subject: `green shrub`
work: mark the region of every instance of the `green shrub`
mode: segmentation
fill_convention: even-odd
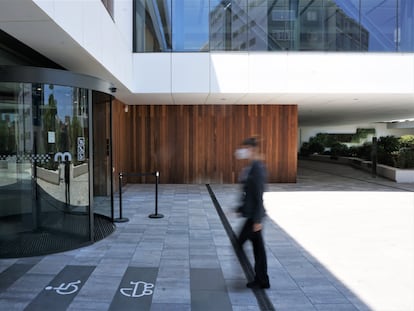
[[[378,139],[377,146],[377,161],[378,163],[390,166],[396,166],[396,155],[397,155],[400,148],[400,144],[399,139],[394,136],[384,136],[386,137],[381,137]]]
[[[394,136],[385,136],[383,137],[379,137],[377,142],[378,148],[380,148],[383,150],[388,153],[391,153],[400,149],[400,145],[399,138],[398,138]]]
[[[399,152],[397,160],[397,167],[402,168],[414,168],[414,149],[408,148],[404,148],[399,151]]]
[[[347,145],[341,143],[337,140],[335,135],[322,133],[318,133],[315,137],[311,137],[308,142],[303,143],[300,149],[300,154],[305,156],[316,153],[319,154],[329,154],[334,158],[340,156],[348,156],[357,157],[368,161],[372,160],[372,156],[373,146],[371,142],[367,142],[360,146],[355,146],[348,148]],[[378,138],[377,143],[377,163],[402,168],[414,168],[414,135],[404,135],[399,138],[392,136],[383,136]],[[358,134],[372,134],[376,130],[366,129],[366,131]],[[323,153],[326,147],[330,148],[329,152]]]
[[[325,148],[323,144],[319,142],[312,142],[310,143],[309,144],[309,150],[310,154],[315,154],[315,153],[319,154],[323,153]]]
[[[309,140],[309,144],[319,144],[325,146],[329,145],[329,139],[330,139],[328,134],[324,133],[319,133],[315,136],[310,138]]]
[[[348,146],[344,144],[337,142],[331,146],[331,155],[335,157],[336,156],[348,156],[350,155]]]
[[[369,143],[367,142],[362,145],[363,146],[353,147],[351,151],[352,156],[354,156],[365,160],[369,160],[371,159],[372,143]]]
[[[323,145],[319,142],[317,141],[313,141],[315,142],[307,142],[303,143],[301,147],[299,152],[301,156],[306,156],[317,153],[319,154],[323,153],[324,149],[325,149]]]
[[[399,138],[399,143],[401,148],[410,148],[414,147],[414,135],[404,135]]]

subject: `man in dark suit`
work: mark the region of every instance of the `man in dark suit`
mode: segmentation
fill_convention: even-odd
[[[250,161],[249,165],[243,172],[241,177],[239,178],[243,186],[242,195],[242,200],[239,212],[247,219],[239,235],[238,239],[241,246],[249,239],[252,242],[255,261],[255,279],[251,282],[247,283],[247,287],[252,288],[270,288],[269,278],[267,274],[267,261],[265,248],[262,233],[263,225],[262,221],[265,214],[263,203],[263,194],[266,181],[266,169],[261,159],[258,148],[258,143],[257,139],[253,137],[244,140],[241,148],[236,151],[236,157],[240,159],[247,159]]]

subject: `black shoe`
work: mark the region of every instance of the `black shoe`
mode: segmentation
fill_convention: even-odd
[[[257,281],[253,281],[248,283],[245,285],[249,288],[254,289],[266,289],[270,288],[270,286],[269,282],[265,283],[261,283]]]

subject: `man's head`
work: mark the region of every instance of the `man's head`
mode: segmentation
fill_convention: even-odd
[[[236,150],[235,155],[237,159],[253,159],[257,152],[258,142],[256,138],[254,137],[249,137],[242,141],[241,147]]]
[[[258,142],[256,138],[254,137],[248,137],[250,138],[246,138],[242,143],[242,146],[247,147],[252,147],[254,148],[258,146]]]

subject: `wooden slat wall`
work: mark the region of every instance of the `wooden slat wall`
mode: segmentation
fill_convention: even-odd
[[[246,163],[235,159],[234,151],[245,137],[257,135],[263,139],[261,148],[269,173],[269,182],[296,182],[297,164],[297,105],[205,105],[129,106],[129,112],[124,112],[122,103],[114,103],[114,160],[116,171],[133,172],[151,172],[159,170],[161,183],[235,183],[239,172]],[[128,178],[128,182],[151,182],[147,179],[139,178],[134,180]]]

